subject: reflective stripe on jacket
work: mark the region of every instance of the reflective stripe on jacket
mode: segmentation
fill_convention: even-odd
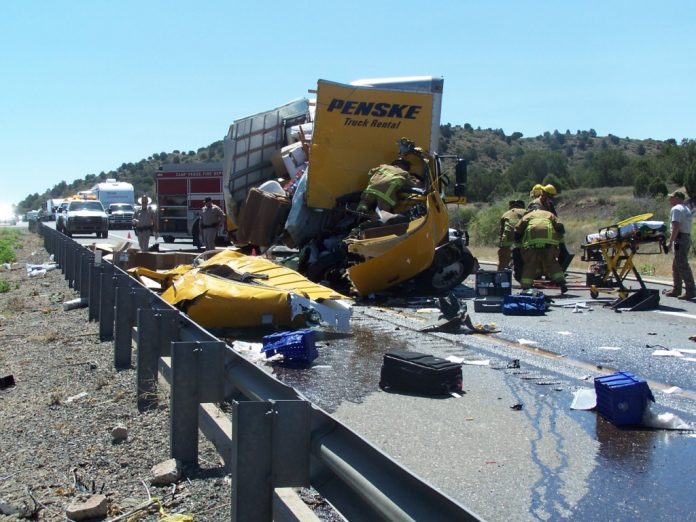
[[[552,213],[542,210],[535,210],[525,214],[516,228],[516,232],[522,236],[522,246],[525,248],[541,248],[547,246],[558,246],[562,239],[562,234],[557,230],[561,229],[560,223]]]
[[[400,189],[405,186],[415,186],[410,175],[407,171],[391,165],[382,165],[371,170],[368,175],[368,187],[364,190],[363,194],[370,194],[383,201],[393,208],[397,201],[397,194]]]

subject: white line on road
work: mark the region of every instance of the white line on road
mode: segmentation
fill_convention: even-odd
[[[696,315],[679,312],[672,312],[668,311],[654,310],[656,313],[660,313],[685,318],[696,319]]]

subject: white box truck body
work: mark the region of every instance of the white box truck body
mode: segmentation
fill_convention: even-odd
[[[114,179],[107,179],[106,181],[99,183],[92,187],[91,191],[107,210],[112,203],[125,203],[133,205],[135,202],[133,185],[126,182],[119,182]]]

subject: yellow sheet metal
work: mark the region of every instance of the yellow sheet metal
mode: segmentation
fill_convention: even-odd
[[[412,221],[406,234],[398,236],[393,235],[365,240],[350,240],[348,247],[349,252],[359,254],[367,260],[348,269],[349,277],[360,294],[365,295],[388,288],[413,277],[430,267],[433,261],[435,248],[448,228],[448,218],[445,206],[436,193],[431,193],[427,199],[427,216]]]
[[[374,167],[394,160],[398,150],[396,145],[400,138],[405,136],[422,146],[428,146],[431,138],[431,123],[433,111],[433,95],[429,93],[362,87],[320,80],[318,84],[315,120],[311,149],[311,164],[307,187],[307,207],[333,209],[339,196],[364,189],[367,184],[368,171]]]
[[[243,327],[269,325],[280,326],[300,326],[291,319],[290,295],[295,294],[320,302],[327,299],[345,299],[343,295],[327,287],[311,282],[297,272],[260,257],[247,256],[235,251],[227,250],[216,255],[194,268],[187,266],[180,266],[167,272],[155,272],[142,268],[135,269],[136,274],[163,282],[164,287],[170,279],[172,284],[162,293],[162,298],[167,302],[182,309],[195,321],[205,327]]]

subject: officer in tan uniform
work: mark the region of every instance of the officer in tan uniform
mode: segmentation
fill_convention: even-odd
[[[141,252],[145,252],[148,250],[150,237],[154,234],[156,240],[158,236],[158,228],[157,217],[155,211],[149,207],[149,199],[146,194],[140,198],[141,208],[134,213],[133,220],[133,225],[138,241]]]
[[[200,235],[206,250],[215,250],[215,241],[218,229],[224,222],[226,216],[220,207],[212,203],[212,197],[206,197],[204,200],[204,205],[201,211],[199,224],[200,230]]]

